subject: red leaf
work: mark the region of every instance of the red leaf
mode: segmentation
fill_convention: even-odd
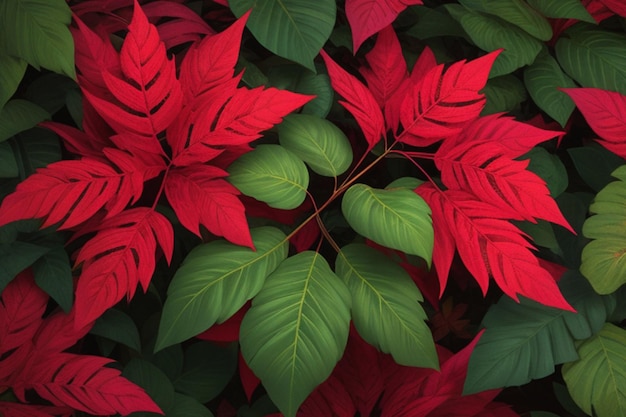
[[[439,191],[429,184],[424,184],[416,190],[427,202],[434,212],[439,213],[438,217],[432,216],[441,228],[446,227],[453,237],[460,256],[467,268],[481,287],[484,294],[487,290],[491,276],[505,293],[518,302],[518,294],[548,306],[574,311],[561,294],[551,274],[540,265],[536,257],[531,251],[532,246],[526,239],[524,234],[507,220],[507,216],[499,209],[487,203],[476,200],[475,196],[465,191],[455,190]]]
[[[400,44],[392,26],[390,25],[378,33],[375,47],[365,56],[370,68],[363,68],[360,70],[367,83],[368,88],[376,100],[380,108],[384,108],[388,101],[408,76],[406,65]]]
[[[320,417],[324,416],[343,417],[354,417],[356,410],[351,398],[341,381],[332,374],[328,379],[314,390],[301,406],[297,414],[298,417]],[[368,414],[361,414],[367,416]]]
[[[35,358],[23,376],[24,380],[18,382],[15,387],[16,396],[23,400],[24,389],[33,389],[43,398],[49,401],[56,406],[67,406],[90,414],[101,415],[121,414],[125,416],[131,413],[141,411],[163,414],[159,408],[142,389],[121,376],[120,370],[104,367],[113,360],[92,356],[83,356],[66,353],[56,353]]]
[[[561,89],[570,96],[580,110],[589,125],[603,140],[597,141],[602,145],[612,152],[623,158],[626,158],[626,96],[619,93],[595,88],[567,88],[569,89]]]
[[[503,214],[507,213],[510,219],[522,219],[534,222],[538,219],[543,219],[560,225],[575,233],[562,214],[550,193],[544,180],[526,169],[529,161],[516,161],[507,157],[508,149],[496,142],[473,139],[457,143],[453,146],[443,146],[435,153],[435,163],[441,171],[441,179],[448,189],[461,190],[470,190],[480,200],[501,208]]]
[[[492,65],[500,49],[468,63],[464,61],[457,62],[452,65],[444,72],[444,65],[439,65],[431,70],[417,82],[410,85],[403,103],[400,118],[404,131],[397,139],[401,142],[420,147],[427,146],[447,137],[458,134],[464,126],[478,117],[485,104],[485,96],[478,92],[484,88]]]
[[[102,162],[106,161],[102,154],[102,150],[106,147],[112,146],[111,140],[102,141],[100,137],[89,135],[86,131],[82,131],[73,127],[59,123],[50,121],[39,123],[39,126],[50,129],[62,138],[65,146],[70,152]]]
[[[222,236],[231,242],[238,245],[253,247],[243,205],[237,197],[239,191],[224,179],[228,173],[216,167],[198,164],[187,167],[175,168],[169,171],[165,181],[165,194],[184,227],[201,237],[199,226],[203,226],[216,236]]]
[[[76,264],[82,264],[82,271],[76,291],[76,326],[80,327],[94,320],[122,299],[126,294],[129,300],[134,294],[137,284],[141,283],[146,292],[155,268],[155,255],[157,242],[170,263],[173,249],[173,229],[168,220],[162,215],[150,208],[133,208],[107,220],[102,223],[97,234],[82,247],[78,254]]]
[[[227,29],[218,34],[206,37],[199,43],[193,44],[186,54],[180,69],[180,78],[186,101],[198,96],[231,80],[234,74],[234,68],[237,63],[242,35],[249,13],[246,13]]]
[[[45,417],[66,416],[68,417],[73,414],[73,410],[69,408],[65,407],[42,406],[38,405],[23,404],[8,402],[4,402],[0,401],[0,412],[3,417]]]
[[[167,21],[157,25],[159,36],[164,43],[167,50],[173,47],[189,41],[197,41],[200,35],[211,35],[216,32],[196,13],[191,9],[185,5],[169,1],[155,1],[142,6],[144,12],[149,18],[164,17],[168,19]]]
[[[249,367],[245,361],[241,353],[239,353],[239,374],[242,385],[248,401],[251,401],[253,393],[260,384],[260,380],[253,372]]]
[[[321,231],[317,222],[312,220],[305,225],[294,235],[289,239],[290,243],[294,246],[294,248],[298,254],[299,253],[307,250],[319,239]]]
[[[16,191],[5,198],[0,207],[0,226],[22,219],[45,218],[41,228],[60,223],[59,229],[67,229],[80,224],[92,217],[95,213],[107,204],[110,216],[119,213],[131,200],[135,202],[143,190],[143,173],[139,170],[135,172],[118,172],[110,166],[98,161],[86,159],[59,161],[37,171],[17,186]]]
[[[348,73],[336,63],[322,50],[320,53],[324,60],[330,77],[333,89],[343,97],[346,101],[339,101],[355,118],[362,130],[368,145],[368,150],[370,150],[378,143],[385,133],[385,125],[381,109],[373,95],[365,86],[352,75]]]
[[[89,332],[93,326],[93,322],[86,323],[83,327],[75,327],[75,308],[69,314],[59,311],[46,318],[41,324],[36,334],[33,338],[34,348],[38,355],[46,353],[56,353],[61,352],[73,346]]]
[[[622,17],[626,17],[626,4],[621,0],[600,0],[605,6],[615,13]]]
[[[363,42],[368,38],[392,23],[400,13],[409,5],[419,5],[423,4],[422,0],[346,0],[345,10],[353,35],[353,50],[355,54]]]
[[[239,333],[242,320],[244,316],[250,307],[251,302],[248,302],[232,316],[223,323],[214,325],[205,331],[195,336],[201,340],[205,340],[217,342],[234,342],[239,340]]]

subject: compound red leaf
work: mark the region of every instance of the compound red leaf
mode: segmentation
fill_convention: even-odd
[[[170,1],[155,1],[142,6],[144,12],[150,19],[163,17],[169,20],[156,25],[160,38],[165,43],[166,50],[186,42],[199,40],[200,35],[213,35],[215,32],[200,16],[187,6],[182,4]]]
[[[596,88],[569,88],[561,90],[570,96],[580,110],[589,125],[603,140],[598,140],[599,143],[622,158],[626,158],[626,96],[619,93],[604,90]]]
[[[626,17],[626,4],[621,0],[600,0],[600,2],[606,6],[609,9],[616,14],[622,17]]]
[[[302,404],[297,414],[298,417],[319,417],[323,416],[344,417],[354,417],[356,409],[351,397],[340,380],[332,374],[327,380],[316,388]]]
[[[76,291],[76,326],[81,327],[97,318],[127,295],[128,299],[132,298],[139,282],[146,292],[155,268],[155,255],[157,243],[161,248],[169,264],[173,250],[173,228],[165,217],[152,209],[142,207],[130,209],[106,220],[102,223],[97,234],[82,247],[77,256],[76,265],[82,264],[82,271]]]
[[[182,225],[195,234],[201,236],[199,226],[205,226],[208,231],[217,236],[222,236],[231,242],[238,245],[253,247],[253,245],[245,215],[245,208],[237,196],[240,192],[223,178],[229,174],[219,168],[200,164],[187,167],[175,168],[169,171],[165,181],[165,194],[177,215]]]
[[[34,349],[38,355],[46,353],[56,353],[61,352],[73,346],[89,332],[93,326],[93,322],[86,323],[83,327],[75,327],[75,316],[76,310],[72,309],[69,314],[58,311],[47,317],[41,324],[36,334],[33,338]]]
[[[375,98],[368,88],[364,85],[352,75],[348,73],[336,63],[322,50],[320,53],[324,60],[327,67],[333,89],[345,99],[344,101],[339,101],[355,118],[362,130],[368,145],[368,150],[371,150],[381,139],[385,133],[385,124],[382,112]]]
[[[102,150],[106,147],[112,146],[112,142],[108,139],[105,141],[97,136],[92,136],[85,132],[65,124],[49,121],[39,123],[39,126],[50,129],[62,138],[65,146],[70,152],[95,160],[104,161]]]
[[[478,117],[485,104],[485,96],[478,92],[484,88],[493,62],[500,51],[498,50],[470,62],[460,61],[455,63],[444,71],[444,65],[439,65],[432,69],[416,83],[411,83],[403,102],[400,117],[404,131],[398,137],[398,141],[415,146],[427,146],[445,138],[458,134],[464,126]]]
[[[574,232],[554,201],[544,180],[532,172],[526,170],[529,161],[515,161],[507,156],[507,148],[494,141],[482,141],[473,139],[458,143],[454,146],[441,146],[435,155],[435,163],[441,171],[441,179],[448,189],[463,190],[470,190],[478,199],[489,203],[494,206],[501,208],[503,213],[510,213],[510,219],[520,219],[536,222],[536,219],[543,219],[560,225]]]
[[[59,416],[68,417],[73,414],[73,409],[66,407],[43,406],[37,405],[23,404],[11,402],[0,402],[0,408],[3,417],[57,417]]]
[[[122,377],[119,370],[105,366],[113,361],[105,358],[64,353],[56,353],[35,358],[24,375],[25,379],[16,384],[15,388],[17,397],[23,397],[24,390],[33,389],[43,398],[60,407],[67,406],[93,415],[105,415],[120,414],[125,416],[135,412],[142,411],[163,414],[161,410],[141,388]]]
[[[464,264],[486,294],[491,276],[506,295],[517,301],[519,294],[545,305],[571,311],[575,311],[561,294],[551,273],[542,267],[531,249],[534,249],[520,230],[509,222],[507,216],[498,208],[477,199],[473,194],[459,190],[440,191],[430,184],[424,184],[416,190],[425,199],[431,208],[436,207],[433,212],[437,211],[442,218],[437,219],[440,223],[444,221],[454,237],[455,245]]]
[[[134,202],[140,196],[143,189],[143,173],[140,169],[133,172],[119,172],[112,167],[99,161],[85,158],[81,160],[70,160],[56,162],[38,170],[18,185],[15,191],[4,199],[0,208],[0,226],[22,219],[45,218],[41,228],[59,223],[59,229],[67,229],[78,225],[89,219],[105,206],[109,207],[109,214],[113,215],[120,211],[132,200]]]
[[[353,34],[353,51],[356,53],[364,41],[371,36],[392,23],[400,13],[410,5],[419,5],[423,4],[422,0],[346,0],[345,6],[347,18]]]

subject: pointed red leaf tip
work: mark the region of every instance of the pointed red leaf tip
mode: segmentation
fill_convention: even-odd
[[[619,93],[604,90],[596,88],[562,88],[561,90],[570,96],[583,115],[589,125],[602,140],[598,140],[599,143],[612,152],[623,158],[626,158],[626,96]]]
[[[385,124],[381,110],[375,98],[368,88],[364,85],[355,77],[347,72],[332,60],[332,59],[323,49],[320,53],[325,62],[333,89],[344,98],[344,101],[339,101],[354,117],[361,128],[368,145],[368,151],[372,149],[381,139],[385,133]]]
[[[373,35],[392,23],[401,12],[405,10],[407,6],[424,4],[422,0],[346,0],[345,10],[352,33],[353,37],[353,52],[355,54],[366,39]]]

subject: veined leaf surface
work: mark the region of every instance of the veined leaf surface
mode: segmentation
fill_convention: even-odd
[[[168,290],[168,295],[163,310],[156,347],[157,350],[185,340],[202,332],[214,324],[223,322],[239,310],[243,304],[258,293],[268,275],[273,272],[287,256],[288,242],[283,232],[271,227],[264,227],[252,230],[251,234],[256,251],[224,241],[216,241],[198,246],[192,250],[174,276]]]
[[[427,317],[419,302],[423,300],[422,294],[404,269],[381,253],[363,244],[351,244],[342,248],[336,262],[336,274],[344,280],[352,296],[352,312],[355,326],[364,339],[385,353],[390,353],[399,365],[438,368],[438,359],[430,330],[424,321]]]
[[[401,188],[385,190],[375,189],[364,184],[355,184],[348,189],[343,197],[342,206],[342,211],[350,226],[358,233],[384,246],[422,257],[429,265],[431,261],[434,239],[430,209],[423,199],[411,190]]]
[[[41,107],[29,101],[20,99],[10,100],[3,108],[0,108],[0,142],[3,142],[16,134],[36,126],[36,124],[50,118],[50,115]]]
[[[333,273],[325,259],[317,252],[305,251],[287,259],[268,277],[263,288],[255,298],[251,308],[242,321],[240,334],[241,351],[248,365],[261,380],[273,401],[286,417],[294,417],[300,405],[316,386],[327,378],[343,354],[347,341],[350,317],[350,294],[344,283]]]

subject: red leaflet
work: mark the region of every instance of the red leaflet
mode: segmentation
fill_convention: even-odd
[[[65,146],[70,152],[81,155],[88,158],[97,160],[103,162],[102,150],[106,147],[112,146],[110,140],[103,141],[99,136],[92,136],[87,133],[70,126],[55,122],[49,121],[39,123],[39,126],[50,129],[62,138]],[[86,119],[87,121],[89,116],[85,114]]]
[[[300,408],[297,417],[320,417],[324,416],[343,417],[353,417],[356,411],[355,407],[349,394],[341,381],[332,374],[326,381],[315,389],[304,402]]]
[[[401,11],[402,12],[408,5],[419,5],[423,4],[422,0],[346,0],[345,10],[353,35],[353,50],[355,54],[361,45],[366,39],[392,23]]]
[[[398,140],[410,145],[423,147],[459,133],[464,126],[478,117],[485,103],[484,95],[478,92],[485,86],[492,64],[500,51],[495,51],[468,63],[464,61],[456,62],[444,72],[444,66],[440,65],[432,69],[416,83],[412,83],[403,102],[400,117],[404,132],[398,136]]]
[[[166,17],[168,20],[158,25],[157,28],[159,36],[165,45],[166,50],[186,42],[199,40],[201,35],[210,35],[215,33],[213,29],[196,13],[188,7],[188,6],[170,1],[155,1],[142,6],[144,12],[149,18]]]
[[[343,97],[346,101],[339,101],[355,118],[362,130],[368,145],[368,151],[372,149],[381,139],[385,133],[385,124],[382,113],[376,100],[370,91],[358,80],[338,65],[322,50],[320,53],[324,60],[327,67],[333,89]]]
[[[622,17],[626,17],[626,4],[621,0],[600,0],[601,4],[602,3],[608,8],[615,13]]]
[[[87,323],[81,327],[74,327],[75,317],[75,308],[68,314],[58,311],[47,317],[41,325],[33,338],[33,346],[37,354],[60,352],[65,350],[73,346],[89,332],[93,326],[92,322]]]
[[[234,342],[239,340],[239,333],[242,320],[252,303],[249,300],[244,306],[228,319],[222,323],[214,325],[205,331],[196,336],[198,339],[219,342]]]
[[[228,240],[235,244],[252,247],[253,245],[245,215],[245,208],[237,196],[239,192],[235,187],[223,179],[228,173],[216,167],[198,164],[187,167],[175,168],[168,172],[165,181],[165,192],[168,199],[183,226],[200,237],[199,225],[203,225],[212,233],[218,236],[223,236]]]
[[[60,222],[59,229],[71,228],[87,220],[103,207],[115,202],[115,210],[122,210],[131,200],[135,201],[141,193],[143,184],[141,173],[119,173],[110,166],[98,161],[87,159],[56,162],[39,170],[17,186],[16,191],[5,198],[0,207],[0,226],[17,220],[35,218],[45,218],[42,227],[47,227]],[[139,181],[133,177],[141,174]],[[114,215],[114,211],[109,214]]]
[[[155,268],[155,254],[157,242],[169,263],[173,249],[173,228],[164,216],[149,208],[133,208],[109,219],[102,223],[96,236],[87,242],[78,253],[76,264],[82,264],[82,271],[76,291],[76,325],[79,327],[96,319],[105,311],[117,303],[126,295],[130,299],[134,294],[137,284],[140,283],[146,292]]]
[[[487,203],[477,200],[473,194],[459,190],[439,191],[430,184],[424,184],[417,189],[418,194],[423,197],[432,209],[436,229],[447,228],[454,239],[454,247],[441,247],[435,240],[435,247],[441,250],[450,250],[456,247],[462,260],[485,294],[492,276],[500,288],[509,296],[517,301],[519,294],[548,306],[574,311],[561,294],[551,274],[540,265],[535,255],[531,252],[532,246],[521,231],[508,221],[507,213]],[[446,254],[444,260],[450,259],[452,255]],[[445,281],[441,281],[441,288],[445,286]],[[435,262],[439,262],[439,258],[433,258]]]
[[[619,93],[595,88],[567,88],[569,89],[561,89],[570,96],[580,110],[583,115],[590,126],[603,140],[598,140],[598,142],[612,152],[623,158],[626,158],[626,96]]]
[[[489,203],[496,207],[500,208],[503,214],[508,214],[508,219],[522,219],[534,222],[538,219],[543,219],[560,225],[575,233],[561,213],[556,203],[552,198],[544,180],[526,169],[530,161],[515,161],[507,156],[507,149],[497,142],[472,139],[457,143],[453,146],[443,146],[435,153],[435,163],[441,171],[441,179],[448,189],[463,190],[471,190],[479,200]]]

